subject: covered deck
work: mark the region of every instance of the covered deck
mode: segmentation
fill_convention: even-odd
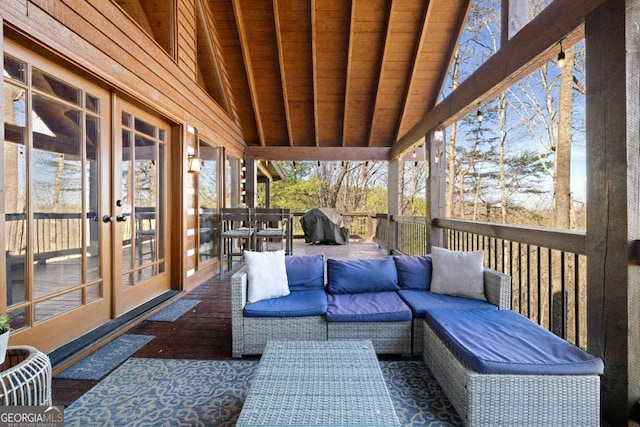
[[[166,118],[174,133],[171,146],[171,179],[163,192],[176,195],[167,205],[172,223],[166,227],[171,251],[168,255],[171,276],[162,278],[178,296],[201,299],[201,305],[175,323],[152,323],[145,319],[155,308],[130,322],[132,334],[152,334],[157,338],[134,354],[140,358],[230,359],[231,343],[229,274],[218,279],[213,259],[201,268],[194,255],[197,243],[197,179],[187,171],[186,164],[198,151],[201,137],[214,143],[222,171],[228,164],[239,175],[241,160],[248,173],[245,185],[226,190],[221,179],[218,203],[238,204],[237,194],[246,191],[246,204],[255,206],[259,179],[254,174],[260,161],[389,161],[389,213],[377,217],[375,243],[358,243],[344,247],[296,246],[293,253],[345,251],[340,257],[378,256],[396,251],[408,254],[429,253],[431,246],[486,250],[486,265],[504,271],[513,278],[513,309],[524,313],[549,329],[604,359],[606,368],[601,385],[602,418],[613,425],[637,425],[640,394],[640,254],[640,173],[638,87],[640,6],[638,0],[556,0],[512,37],[508,37],[509,7],[528,2],[503,0],[503,39],[497,52],[452,92],[440,101],[440,93],[470,1],[394,1],[370,11],[364,1],[345,2],[335,11],[335,2],[263,2],[260,9],[248,1],[175,1],[160,19],[147,19],[140,2],[71,0],[60,2],[31,0],[3,2],[1,7],[6,50],[32,50],[68,67],[74,78],[85,75],[111,90],[104,99],[132,99]],[[584,234],[450,219],[445,211],[446,155],[435,135],[510,87],[522,77],[555,58],[562,41],[568,46],[583,38],[586,43],[586,148],[588,212]],[[428,164],[427,213],[425,218],[399,218],[397,164],[422,143]],[[54,404],[70,404],[96,381],[55,379]],[[128,309],[123,298],[104,304],[105,317],[111,320]],[[100,198],[109,222],[108,201],[117,198],[106,191]],[[417,15],[419,19],[406,44],[408,19]],[[35,254],[32,234],[25,245],[28,256]],[[112,225],[97,223],[108,237]],[[16,310],[2,296],[0,307]],[[30,202],[29,221],[34,222],[34,202]],[[71,316],[65,325],[84,323]],[[357,46],[364,46],[367,51],[352,55]],[[287,7],[304,3],[306,11]],[[431,37],[430,25],[435,25],[438,37]],[[172,28],[153,28],[158,21]],[[93,321],[94,311],[80,319]],[[575,298],[565,298],[570,287]],[[32,297],[24,306],[38,304]],[[0,270],[9,271],[3,259]]]

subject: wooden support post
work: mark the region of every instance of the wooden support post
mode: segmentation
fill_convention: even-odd
[[[397,233],[397,227],[395,221],[391,220],[399,215],[400,202],[399,175],[400,171],[399,164],[400,160],[390,160],[388,163],[388,213],[389,217],[388,244],[389,245],[388,249],[389,253],[398,248]]]
[[[587,179],[587,232],[588,280],[587,333],[588,351],[603,358],[606,367],[601,386],[601,401],[603,420],[610,425],[635,425],[633,411],[640,397],[640,265],[630,260],[630,244],[640,237],[640,116],[639,112],[640,36],[640,4],[635,0],[610,0],[588,15],[585,22],[587,93],[586,115]]]
[[[245,181],[244,186],[245,193],[244,202],[249,208],[255,208],[257,200],[257,161],[252,159],[244,159],[244,165],[245,169],[244,176]]]
[[[431,253],[432,246],[445,247],[444,230],[433,226],[433,220],[437,218],[445,218],[446,192],[446,152],[444,144],[443,136],[436,139],[433,131],[425,135],[425,153],[428,170],[426,187],[427,205],[427,253]]]
[[[4,274],[7,279],[5,283],[4,287],[0,287],[0,309],[4,314],[10,298],[7,291],[9,287],[11,275],[8,250],[5,257],[0,256],[0,275]],[[3,172],[0,172],[0,194],[3,194],[0,198],[0,213],[3,217],[0,228],[0,246],[4,252],[6,248],[5,235],[5,230],[6,224],[4,219],[6,211],[5,201],[6,193],[4,177],[4,165]],[[4,65],[4,22],[2,15],[0,15],[0,59]],[[0,124],[0,133],[5,136],[4,121],[4,95],[0,100],[0,117],[2,117],[2,121]],[[3,148],[3,154],[0,154],[0,159],[5,166],[5,153]],[[4,82],[2,86],[4,89]]]

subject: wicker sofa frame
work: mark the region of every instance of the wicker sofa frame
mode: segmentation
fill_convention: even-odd
[[[231,277],[232,304],[232,356],[237,359],[245,355],[253,355],[262,354],[268,340],[327,340],[327,330],[325,316],[283,317],[262,317],[256,318],[244,317],[244,308],[247,302],[247,278],[246,267],[243,267]]]
[[[525,425],[550,426],[600,426],[600,379],[598,375],[527,375],[505,374],[481,374],[473,371],[463,364],[434,330],[423,319],[424,349],[423,359],[462,419],[466,426],[521,426]]]
[[[372,341],[374,349],[377,354],[400,354],[407,357],[411,356],[411,321],[403,321],[401,322],[327,322],[327,338],[330,340],[361,340],[366,339]]]
[[[380,354],[422,355],[423,319],[420,318],[405,322],[335,322],[327,323],[324,316],[289,317],[244,317],[244,308],[247,302],[247,270],[243,267],[231,277],[232,299],[232,357],[239,358],[245,355],[261,355],[268,340],[295,340],[368,339],[373,342],[375,351]],[[502,309],[510,309],[511,289],[511,281],[509,276],[494,270],[485,268],[484,273],[485,291],[488,301]]]

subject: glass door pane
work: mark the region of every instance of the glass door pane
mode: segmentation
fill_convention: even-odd
[[[120,148],[113,147],[121,153],[120,167],[119,194],[115,195],[117,212],[116,219],[120,235],[121,271],[116,273],[122,277],[121,290],[137,288],[139,284],[154,280],[166,272],[165,208],[166,192],[166,146],[168,138],[167,130],[162,128],[162,122],[158,122],[128,111],[122,110],[120,114],[121,130]]]
[[[208,144],[208,143],[200,139],[199,146],[199,155],[202,160],[202,167],[198,179],[199,228],[199,244],[198,249],[200,262],[205,262],[209,260],[213,260],[218,255],[218,241],[216,225],[216,216],[218,205],[218,163],[219,149]]]
[[[36,345],[44,351],[50,351],[107,321],[111,312],[111,292],[105,292],[105,281],[110,282],[109,270],[104,269],[106,250],[110,243],[105,224],[100,219],[105,210],[105,198],[101,192],[109,186],[110,155],[105,156],[103,138],[109,139],[109,125],[101,116],[110,94],[5,40],[3,85],[4,137],[2,154],[4,191],[4,211],[0,219],[0,232],[4,233],[6,269],[6,300],[12,328],[11,345]]]

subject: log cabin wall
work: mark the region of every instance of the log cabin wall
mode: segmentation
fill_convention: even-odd
[[[136,10],[125,0],[112,1],[70,0],[9,0],[0,2],[0,14],[3,18],[4,36],[33,51],[101,84],[118,96],[131,100],[163,116],[173,122],[176,136],[172,142],[171,153],[173,177],[171,182],[174,204],[172,208],[172,281],[185,289],[192,288],[206,279],[216,268],[211,265],[199,272],[193,253],[197,246],[196,232],[187,236],[188,229],[195,230],[197,215],[188,212],[197,212],[195,187],[198,177],[186,172],[187,149],[197,149],[197,134],[224,150],[219,151],[241,158],[244,150],[244,143],[230,89],[229,77],[222,59],[221,46],[214,31],[208,33],[214,48],[211,55],[217,63],[218,79],[221,83],[221,105],[213,99],[211,93],[198,82],[198,19],[213,20],[208,3],[201,0],[174,0],[169,6],[173,8],[168,22],[148,11],[146,15]],[[191,135],[187,129],[194,129],[196,133]]]

